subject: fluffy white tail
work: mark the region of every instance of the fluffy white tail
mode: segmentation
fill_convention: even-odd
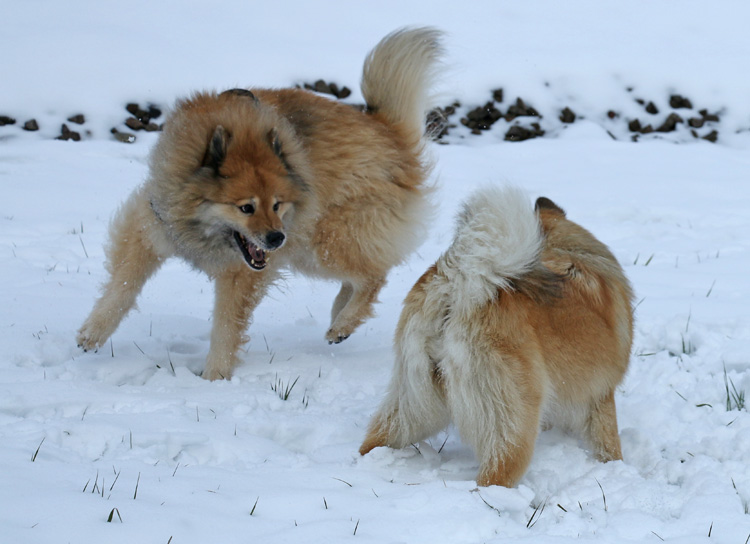
[[[408,132],[412,140],[416,142],[422,139],[425,127],[425,115],[429,107],[430,90],[436,78],[439,61],[443,54],[443,49],[440,43],[442,33],[437,29],[426,27],[422,28],[404,28],[387,35],[370,53],[365,61],[361,85],[361,90],[369,109],[382,114],[390,123],[401,124]]]
[[[449,280],[451,305],[455,311],[468,311],[484,304],[496,296],[497,289],[511,290],[513,281],[532,271],[538,262],[543,243],[543,237],[539,220],[528,198],[520,189],[488,187],[475,192],[467,201],[458,216],[456,232],[453,243],[437,262],[438,270]]]

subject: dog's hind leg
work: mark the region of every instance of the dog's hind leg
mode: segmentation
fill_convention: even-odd
[[[116,329],[121,321],[134,305],[137,297],[147,280],[161,265],[165,259],[157,253],[148,235],[149,224],[154,221],[153,214],[138,192],[134,193],[125,204],[113,221],[110,230],[110,242],[107,251],[106,267],[110,274],[110,279],[104,286],[102,294],[88,317],[78,332],[76,343],[85,350],[95,350],[102,346]]]
[[[594,453],[597,459],[603,462],[622,459],[621,445],[618,430],[614,397],[614,390],[610,390],[604,397],[592,403],[586,424],[586,430],[587,436],[594,449]]]
[[[498,449],[496,456],[483,461],[480,467],[480,471],[477,477],[477,485],[484,486],[497,485],[507,487],[514,487],[524,475],[531,461],[537,434],[536,429],[532,428],[523,429],[512,441],[503,441],[502,446],[497,445]]]
[[[407,361],[398,361],[388,394],[369,426],[367,434],[359,450],[361,455],[365,455],[376,447],[387,446],[395,448],[401,448],[429,437],[443,429],[450,423],[450,415],[438,382],[439,376],[429,368],[433,365],[425,356]]]
[[[379,292],[385,283],[385,277],[374,277],[359,281],[343,282],[341,290],[334,303],[332,313],[337,312],[325,337],[329,344],[340,343],[351,335],[361,323],[373,315],[373,305]],[[351,293],[343,307],[336,311],[338,305],[343,303],[349,289]],[[347,284],[352,286],[347,289]]]
[[[238,362],[237,352],[241,344],[245,341],[244,334],[254,310],[265,294],[268,287],[276,276],[275,272],[268,270],[258,273],[251,271],[242,265],[239,267],[225,271],[215,279],[215,296],[210,346],[203,377],[208,380],[229,379]]]
[[[476,482],[480,486],[498,485],[508,487],[515,486],[527,470],[532,458],[539,427],[540,408],[536,400],[524,399],[510,411],[501,410],[504,399],[487,398],[481,415],[459,409],[454,414],[454,420],[461,436],[473,445],[480,463],[480,467]]]
[[[398,326],[395,341],[396,361],[387,396],[370,424],[367,435],[360,449],[362,455],[379,446],[401,448],[431,436],[447,426],[451,419],[445,397],[443,376],[438,363],[433,357],[440,351],[442,315],[443,308],[438,304],[429,305],[431,311],[427,310],[425,303],[427,293],[422,285],[434,275],[434,269],[425,273],[406,298]]]
[[[521,353],[507,353],[505,349],[499,349],[493,341],[485,342],[475,335],[455,336],[449,333],[445,341],[450,347],[450,355],[445,359],[446,375],[446,394],[454,422],[462,438],[473,446],[480,464],[477,482],[480,486],[497,485],[512,487],[516,485],[525,472],[531,460],[540,425],[543,385],[534,364]],[[494,338],[501,345],[505,338]]]

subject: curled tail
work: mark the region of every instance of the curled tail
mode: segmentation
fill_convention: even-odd
[[[362,93],[369,109],[382,115],[390,123],[400,125],[412,142],[420,142],[425,132],[425,116],[430,104],[430,90],[437,76],[439,62],[443,54],[443,49],[441,45],[442,32],[433,28],[404,28],[387,35],[369,54],[365,61],[361,85]]]
[[[528,198],[520,189],[488,187],[475,192],[465,203],[457,219],[456,233],[452,245],[438,260],[438,269],[451,283],[450,303],[454,310],[469,312],[495,298],[498,290],[513,291],[522,291],[534,298],[554,296],[559,286],[555,275],[542,265],[540,258],[544,243],[544,238],[538,217]]]

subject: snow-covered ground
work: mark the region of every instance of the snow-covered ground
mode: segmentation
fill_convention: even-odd
[[[744,544],[750,532],[750,416],[737,397],[750,389],[750,158],[750,7],[744,2],[472,2],[278,2],[100,2],[5,2],[0,40],[0,114],[16,118],[16,125],[0,126],[0,468],[0,543],[425,542],[712,542]],[[329,347],[323,338],[336,285],[291,275],[258,307],[240,367],[231,381],[209,383],[198,377],[207,354],[212,300],[211,282],[176,260],[168,263],[144,290],[138,306],[99,353],[81,353],[73,339],[105,279],[102,246],[110,216],[125,196],[145,178],[147,154],[158,135],[140,132],[131,146],[114,140],[109,129],[124,130],[126,102],[164,106],[195,88],[293,85],[321,78],[352,87],[351,103],[361,99],[357,86],[364,54],[387,32],[407,24],[432,24],[448,31],[443,103],[462,102],[454,121],[504,88],[503,111],[519,96],[541,113],[545,137],[518,143],[504,142],[505,120],[478,137],[461,126],[451,130],[446,145],[434,145],[437,209],[428,240],[407,264],[392,271],[376,316],[343,344]],[[391,342],[403,295],[449,242],[457,203],[477,185],[512,182],[534,197],[546,194],[611,247],[634,284],[638,299],[636,334],[630,370],[616,397],[625,461],[598,464],[578,439],[555,430],[542,433],[530,469],[517,489],[475,487],[477,461],[453,428],[406,450],[377,449],[363,459],[356,453],[370,417],[385,390],[393,361]],[[704,108],[721,119],[696,132],[719,131],[717,144],[694,138],[688,128],[631,143],[627,123],[634,118],[658,124],[674,111],[687,119]],[[67,117],[85,113],[81,143],[54,141]],[[668,98],[675,93],[690,98],[694,110],[671,110]],[[585,118],[566,126],[556,119],[566,105]],[[635,99],[654,102],[660,114],[649,115]],[[19,126],[34,116],[40,131],[24,132]],[[286,401],[273,391],[295,384]]]

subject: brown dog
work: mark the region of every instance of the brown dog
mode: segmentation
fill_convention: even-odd
[[[428,96],[442,50],[439,31],[428,28],[398,30],[382,40],[365,60],[362,84],[366,112],[303,90],[232,90],[221,93],[199,93],[177,103],[153,152],[148,180],[132,194],[112,222],[106,265],[111,276],[95,306],[78,333],[78,344],[86,350],[96,349],[105,342],[131,308],[147,279],[171,256],[180,257],[215,279],[216,292],[211,341],[204,378],[229,378],[237,362],[236,353],[254,309],[284,267],[343,283],[333,305],[327,340],[336,344],[349,336],[368,316],[390,269],[404,260],[420,241],[427,209],[423,185],[430,169],[424,154]]]
[[[540,425],[558,424],[584,433],[599,460],[622,459],[613,394],[627,369],[632,339],[632,292],[620,266],[607,248],[584,229],[566,218],[565,212],[545,197],[538,200],[534,211],[520,190],[486,189],[474,195],[463,208],[453,244],[420,279],[407,296],[396,333],[396,364],[388,395],[370,425],[360,453],[364,455],[377,446],[402,447],[433,435],[453,420],[463,438],[475,448],[480,464],[478,485],[515,486],[528,467]]]

